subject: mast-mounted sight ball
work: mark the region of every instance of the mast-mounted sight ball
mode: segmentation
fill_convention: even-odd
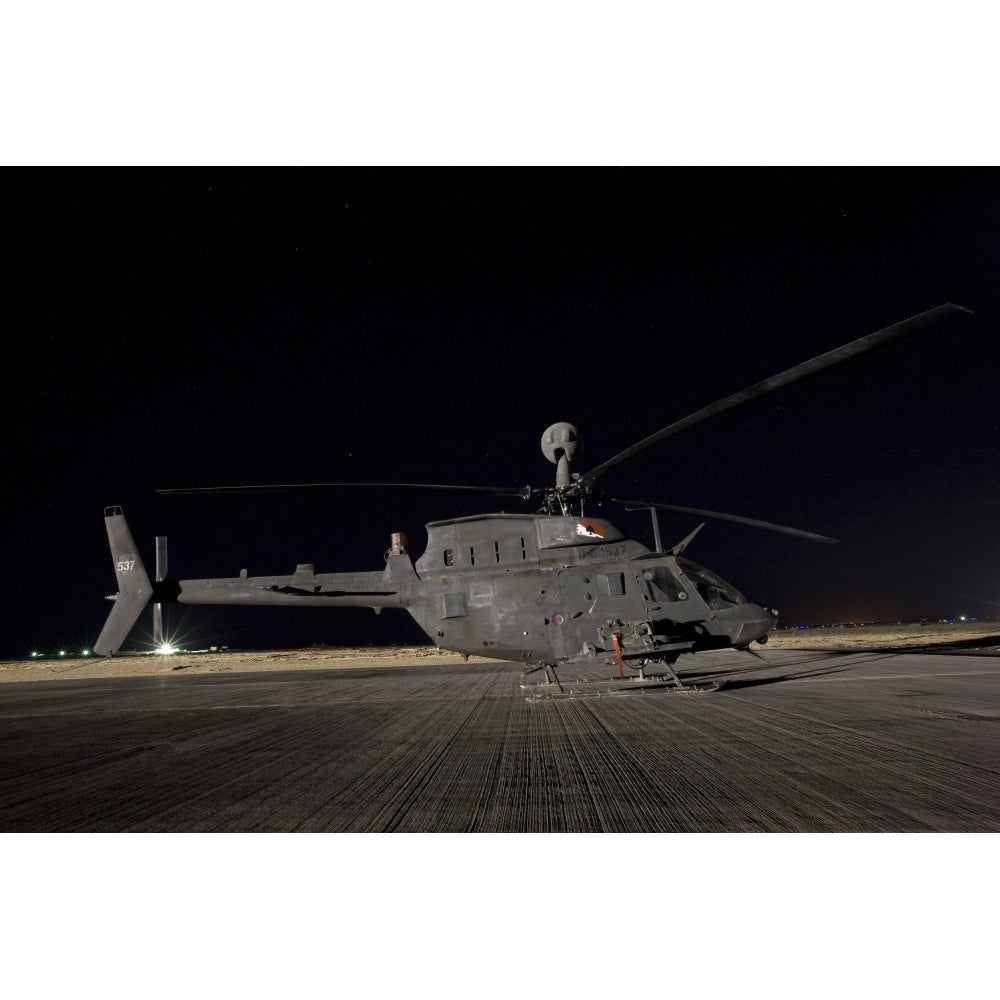
[[[561,457],[565,457],[568,461],[572,462],[574,458],[583,454],[583,448],[577,427],[564,421],[552,425],[546,429],[541,438],[541,446],[543,453],[548,460],[554,464],[558,464]]]

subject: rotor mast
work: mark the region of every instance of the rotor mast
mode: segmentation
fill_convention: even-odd
[[[573,458],[583,453],[582,441],[576,427],[568,422],[558,422],[548,427],[542,435],[541,446],[543,453],[556,467],[556,477],[554,489],[545,491],[544,497],[547,513],[560,513],[567,516],[570,512],[570,506],[567,500],[575,477],[571,475],[570,466]]]

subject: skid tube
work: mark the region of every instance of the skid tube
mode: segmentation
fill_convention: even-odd
[[[611,676],[592,679],[559,680],[555,664],[541,664],[525,669],[520,686],[529,702],[552,700],[560,698],[608,697],[640,695],[653,692],[671,694],[689,694],[713,692],[721,689],[724,682],[682,682],[671,664],[661,661],[666,673],[649,674],[640,668],[638,677]],[[529,683],[524,679],[530,674],[545,669],[545,680]]]

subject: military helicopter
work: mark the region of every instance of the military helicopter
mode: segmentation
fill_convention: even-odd
[[[357,489],[406,489],[513,497],[536,506],[531,513],[489,513],[428,523],[426,551],[413,561],[404,532],[393,533],[382,570],[317,574],[312,564],[299,564],[290,575],[204,579],[166,580],[166,540],[158,539],[156,579],[150,581],[120,506],[105,508],[105,521],[118,585],[113,607],[93,650],[97,655],[115,655],[148,602],[152,602],[157,626],[162,604],[343,607],[398,608],[407,611],[438,648],[455,652],[523,663],[525,674],[544,668],[548,682],[559,683],[554,670],[565,664],[598,663],[617,670],[620,679],[647,679],[656,667],[666,672],[655,676],[676,687],[685,687],[673,666],[681,654],[729,648],[751,652],[751,643],[765,643],[780,613],[750,600],[724,579],[682,555],[705,522],[669,549],[663,548],[655,511],[676,511],[753,526],[831,545],[836,539],[733,514],[612,496],[597,489],[596,482],[613,469],[695,425],[780,388],[970,312],[950,302],[849,343],[713,403],[643,439],[581,475],[570,468],[580,449],[580,434],[571,423],[554,423],[541,436],[542,453],[557,467],[553,486],[496,487],[399,483],[339,483],[168,489],[160,494],[255,493]],[[655,549],[625,536],[610,520],[592,512],[610,503],[651,512]]]

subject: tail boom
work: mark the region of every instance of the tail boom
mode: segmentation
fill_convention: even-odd
[[[174,580],[163,579],[166,567],[165,539],[158,539],[158,566],[155,583],[150,581],[120,507],[105,507],[105,520],[119,591],[110,598],[115,604],[93,649],[97,655],[113,656],[120,648],[146,605],[152,601],[154,606],[154,632],[162,630],[155,613],[165,604],[261,606],[369,607],[377,611],[387,607],[409,609],[414,591],[420,584],[410,557],[404,550],[387,552],[385,569],[381,571],[349,573],[315,573],[313,564],[299,564],[291,575],[249,577],[245,570],[233,578]]]

